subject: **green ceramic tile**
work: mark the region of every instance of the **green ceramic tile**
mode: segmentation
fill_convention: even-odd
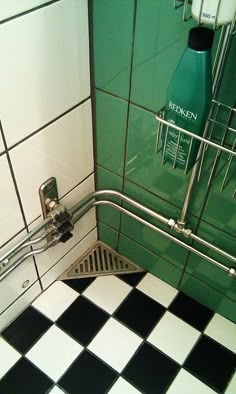
[[[236,323],[236,303],[220,293],[190,275],[186,273],[183,278],[180,288],[180,290],[187,294],[194,299],[230,320]]]
[[[187,272],[196,278],[205,283],[212,288],[231,298],[236,301],[236,280],[228,276],[226,272],[203,259],[192,253],[187,266]],[[221,231],[214,228],[206,223],[201,222],[198,232],[198,236],[208,241],[216,246],[233,255],[235,254],[235,250],[236,238],[228,235]],[[236,263],[233,262],[217,253],[213,252],[208,248],[194,241],[194,247],[223,264],[229,267],[236,267]]]
[[[93,0],[93,28],[94,56],[95,86],[124,98],[128,98],[129,90],[130,67],[131,63],[132,37],[134,9],[134,0]]]
[[[100,167],[97,167],[97,189],[99,190],[110,189],[118,191],[121,191],[122,187],[122,178]],[[102,206],[98,208],[98,219],[104,223],[106,223],[111,227],[118,229],[120,221],[120,212],[111,207],[107,206]],[[99,199],[104,200],[104,199],[112,201],[120,205],[120,199],[115,197],[107,196],[103,196]]]
[[[223,75],[219,92],[217,99],[221,102],[233,107],[235,100],[236,82],[235,75],[236,53],[236,36],[234,35],[232,40],[231,45],[228,56],[225,69]]]
[[[161,153],[156,154],[155,151],[157,124],[155,117],[152,113],[135,106],[131,105],[130,110],[127,149],[127,156],[125,174],[126,178],[147,190],[177,206],[181,208],[183,204],[190,176],[190,173],[186,175],[181,169],[173,169],[169,163],[161,164]],[[198,217],[204,199],[206,190],[204,182],[205,182],[204,176],[201,182],[196,185],[193,197],[190,203],[189,212]]]
[[[149,251],[127,237],[123,235],[121,235],[118,248],[119,253],[123,254],[125,256],[138,265],[150,272],[164,281],[177,288],[181,275],[181,270],[166,261],[160,257]]]
[[[221,193],[220,191],[221,187],[224,177],[226,168],[227,160],[226,155],[222,155],[222,160],[219,164],[218,169],[220,166],[220,171],[217,172],[217,176],[214,178],[214,182],[209,193],[205,207],[202,217],[204,220],[213,225],[226,232],[235,236],[236,232],[236,200],[232,196],[236,189],[236,181],[235,177],[236,169],[236,158],[229,172],[229,182],[227,182],[225,187]]]
[[[126,215],[122,215],[122,221],[121,232],[137,242],[147,249],[165,259],[178,267],[178,268],[183,269],[188,255],[188,250],[170,240],[166,237],[151,229]],[[167,218],[177,219],[179,213],[178,209],[165,201],[137,186],[126,180],[124,190],[127,195],[139,202],[150,208],[156,212],[161,214]],[[126,207],[144,219],[166,231],[175,237],[180,239],[186,243],[192,243],[182,236],[178,236],[177,232],[172,231],[164,224],[152,218],[148,215],[143,213],[139,210],[132,208],[127,204]],[[189,227],[193,229],[197,222],[192,217],[189,223]]]
[[[134,55],[132,79],[131,101],[154,111],[158,110],[165,104],[166,90],[174,71],[186,45],[188,34],[188,30],[196,23],[192,21],[183,24],[182,17],[182,8],[174,10],[172,1],[155,1],[139,0],[137,10],[135,37]]]
[[[96,91],[96,117],[97,161],[98,164],[122,176],[123,168],[124,145],[126,129],[127,113],[128,104],[123,100],[114,97],[108,94]]]
[[[106,225],[100,222],[98,222],[98,236],[99,240],[103,242],[115,250],[117,246],[118,234],[118,232],[112,229]]]

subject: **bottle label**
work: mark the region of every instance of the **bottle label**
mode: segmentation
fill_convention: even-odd
[[[180,116],[190,120],[197,121],[198,114],[196,113],[194,113],[179,106],[170,101],[169,102],[169,109],[175,112]]]
[[[162,137],[164,154],[165,159],[178,167],[189,169],[189,166],[193,164],[197,151],[199,145],[199,141],[183,133],[181,133],[177,130],[170,127],[165,130]],[[169,104],[167,109],[165,119],[170,123],[178,126],[191,132],[196,133],[199,126],[198,123],[198,113],[193,112],[176,104],[169,100]]]

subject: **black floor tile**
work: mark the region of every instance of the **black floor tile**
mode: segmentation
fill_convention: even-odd
[[[118,275],[118,279],[119,278],[124,281],[128,284],[132,286],[136,286],[143,278],[146,274],[146,272],[138,272],[140,273],[128,274],[124,274]]]
[[[26,359],[23,356],[0,381],[0,394],[42,394],[47,392],[54,384],[44,373],[39,370]]]
[[[74,279],[68,280],[64,280],[63,282],[76,291],[80,293],[82,293],[96,278],[97,277],[94,277],[90,278]]]
[[[169,308],[170,311],[177,316],[195,328],[201,331],[205,331],[204,330],[212,317],[213,317],[214,313],[212,310],[201,304],[185,294],[180,292],[177,296],[172,303]]]
[[[129,363],[121,375],[124,377],[132,384],[140,390],[146,394],[161,394],[165,393],[167,389],[171,384],[175,378],[180,368],[180,366],[174,361],[170,359],[149,344],[145,343],[134,356]]]
[[[66,373],[59,381],[59,385],[70,394],[104,394],[111,387],[117,376],[117,374],[111,369],[90,353],[88,351],[84,351]]]
[[[49,328],[53,323],[40,313],[32,307],[29,307],[21,314],[3,331],[1,335],[15,348],[22,353],[25,353]]]
[[[222,393],[226,387],[229,380],[236,366],[236,355],[231,352],[208,337],[203,335],[199,342],[196,345],[191,353],[188,357],[184,364],[184,368],[194,375],[199,379],[211,387],[218,392]]]
[[[141,336],[146,337],[154,327],[163,315],[166,309],[161,305],[140,291],[136,289],[134,289],[121,305],[117,311],[116,310],[115,317],[118,319]]]
[[[57,321],[56,324],[77,340],[84,346],[88,345],[89,343],[105,323],[109,317],[109,315],[93,304],[82,296],[79,296],[71,305],[61,316]]]

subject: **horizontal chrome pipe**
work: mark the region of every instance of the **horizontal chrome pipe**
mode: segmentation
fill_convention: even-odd
[[[132,205],[134,207],[158,220],[166,225],[168,225],[169,219],[168,219],[152,210],[146,207],[134,200],[128,197],[117,191],[111,190],[99,190],[101,191],[96,191],[90,194],[84,199],[73,207],[69,212],[73,215],[78,211],[79,208],[94,198],[101,196],[107,195],[117,197],[123,201],[128,203]]]
[[[172,235],[152,224],[133,213],[115,203],[104,200],[99,201],[94,201],[89,204],[85,205],[84,211],[81,209],[79,214],[73,218],[73,223],[76,223],[83,215],[89,211],[92,207],[102,205],[107,205],[112,207],[141,223],[155,231],[159,233],[176,243],[187,249],[197,255],[203,258],[214,265],[228,273],[228,274],[233,273],[232,269],[212,258],[199,251],[193,247],[185,243]],[[236,278],[236,273],[234,275]]]
[[[119,192],[112,190],[102,190],[90,194],[84,199],[73,207],[70,212],[75,215],[76,211],[80,219],[85,213],[80,214],[80,210],[83,212],[84,207],[88,206],[88,211],[90,208],[90,204],[94,197],[99,196],[110,195],[118,197],[124,201],[128,202],[132,206],[137,208],[146,213],[153,218],[158,220],[165,224],[169,227],[170,225],[170,220],[150,209],[143,206],[143,205]],[[200,243],[210,248],[216,252],[229,259],[236,263],[236,258],[223,250],[199,237],[193,233],[191,233],[190,237]],[[73,225],[78,220],[76,215],[72,220]]]
[[[190,238],[191,238],[199,243],[200,243],[205,246],[218,253],[232,261],[236,263],[236,258],[228,253],[219,248],[211,243],[196,235],[192,233],[191,232]]]
[[[8,258],[12,257],[15,251],[16,251],[29,240],[47,225],[51,224],[51,223],[53,219],[51,218],[49,218],[40,223],[37,227],[23,238],[13,247],[7,252],[0,257],[0,262],[2,262],[7,258]]]
[[[16,268],[24,261],[29,257],[32,256],[42,253],[48,249],[56,244],[56,242],[55,237],[54,239],[46,244],[42,247],[28,252],[26,253],[17,260],[4,271],[0,276],[0,282],[3,280]]]
[[[71,222],[74,224],[90,210],[93,206],[108,205],[124,213],[156,231],[182,246],[183,247],[196,254],[220,268],[227,272],[232,276],[235,276],[234,272],[235,268],[229,268],[221,263],[199,251],[163,230],[159,228],[129,211],[119,205],[109,201],[96,201],[95,198],[106,195],[118,198],[154,218],[171,228],[174,221],[173,219],[168,219],[134,200],[115,190],[101,190],[92,193],[87,196],[77,204],[75,204],[69,212],[72,216]],[[41,253],[57,243],[54,235],[54,239],[43,247],[27,253],[10,266],[8,270],[5,270],[0,278],[0,282],[5,277],[24,260],[28,257],[35,254]],[[51,224],[52,218],[44,221],[34,230],[23,239],[13,248],[0,259],[1,262],[10,255],[12,256],[13,251],[17,251],[17,246],[22,249],[22,245],[29,246],[28,240],[46,225]],[[204,245],[225,257],[236,263],[236,258],[223,250],[199,237],[192,233],[189,236],[194,240]],[[43,239],[47,231],[46,232],[39,238],[31,241],[32,243]]]

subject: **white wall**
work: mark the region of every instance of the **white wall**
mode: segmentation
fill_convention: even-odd
[[[16,242],[16,234],[25,234],[27,229],[33,229],[42,219],[38,191],[39,186],[51,176],[56,176],[60,199],[69,207],[94,189],[94,172],[91,109],[89,59],[88,16],[87,0],[62,0],[53,2],[29,0],[12,0],[6,1],[0,0],[0,20],[4,22],[0,24],[0,119],[1,123],[0,150],[0,255]],[[41,291],[41,283],[47,287],[79,254],[84,252],[97,238],[95,212],[91,211],[76,226],[73,238],[65,244],[58,245],[53,249],[33,259],[29,259],[14,272],[0,283],[0,295],[7,301],[0,307],[0,328],[19,311],[17,304],[22,308]],[[15,302],[14,313],[4,310],[23,293],[26,302]],[[22,288],[22,283],[28,279],[29,283],[28,288]],[[37,270],[41,279],[40,283]]]

